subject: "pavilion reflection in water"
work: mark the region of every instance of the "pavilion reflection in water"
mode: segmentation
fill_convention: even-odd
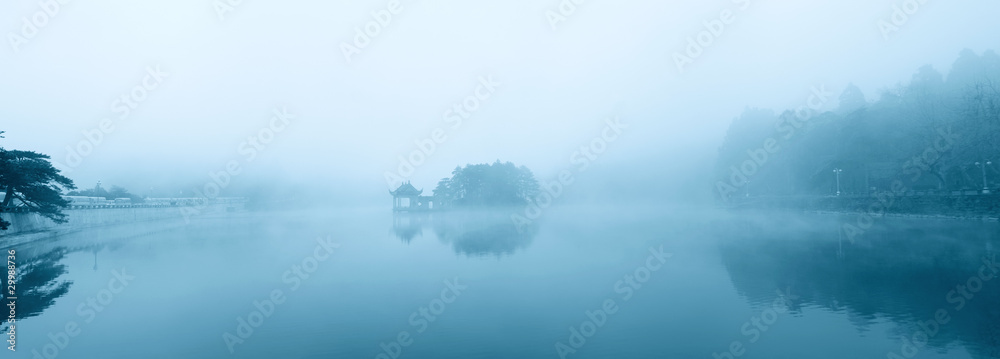
[[[392,228],[395,236],[405,243],[410,243],[413,239],[422,235],[423,229],[429,222],[431,215],[426,213],[394,213],[393,218],[393,224]]]
[[[456,253],[474,256],[514,254],[517,250],[527,248],[533,240],[538,230],[538,226],[534,224],[519,228],[511,221],[509,212],[499,211],[440,211],[438,212],[398,212],[394,213],[392,229],[395,236],[404,243],[409,243],[416,238],[424,236],[427,230],[441,242],[450,244]]]

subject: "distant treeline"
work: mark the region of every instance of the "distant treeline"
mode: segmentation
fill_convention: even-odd
[[[132,203],[142,203],[145,199],[141,196],[133,194],[124,188],[119,186],[112,186],[110,190],[106,190],[99,184],[93,188],[89,189],[71,191],[66,194],[69,196],[102,197],[108,200],[113,200],[121,198],[129,198]]]
[[[820,113],[808,108],[822,98],[811,98],[803,107],[778,114],[766,109],[748,108],[730,125],[716,164],[716,181],[713,186],[716,196],[722,200],[758,196],[803,195],[831,195],[837,192],[837,175],[839,171],[839,190],[845,194],[869,194],[887,191],[946,191],[982,189],[985,176],[988,188],[995,188],[1000,174],[996,169],[1000,146],[1000,56],[991,50],[979,55],[970,50],[963,50],[946,75],[928,65],[918,69],[908,84],[882,90],[877,99],[871,102],[856,86],[850,85],[839,95],[839,102],[834,110]]]

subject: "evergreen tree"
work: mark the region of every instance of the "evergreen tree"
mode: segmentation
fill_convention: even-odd
[[[0,204],[0,208],[24,207],[58,223],[66,223],[66,216],[62,210],[70,204],[63,198],[61,194],[64,190],[75,189],[73,182],[68,178],[60,174],[49,161],[50,156],[30,151],[8,150],[0,147],[0,189],[4,194],[4,199]],[[6,230],[11,223],[0,218],[0,229]]]

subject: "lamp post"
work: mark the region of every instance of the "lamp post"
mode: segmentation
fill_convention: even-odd
[[[837,190],[836,193],[837,196],[840,196],[841,192],[840,189],[840,182],[839,178],[842,171],[842,169],[836,168],[832,170],[835,173],[836,177]]]
[[[991,165],[991,161],[987,160],[986,159],[985,163],[975,162],[975,165],[979,166],[981,169],[982,173],[983,185],[983,189],[982,193],[984,194],[988,194],[990,193],[988,188],[985,169],[987,165]]]

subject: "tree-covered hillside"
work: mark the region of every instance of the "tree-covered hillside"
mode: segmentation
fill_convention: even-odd
[[[779,114],[769,110],[750,108],[733,121],[719,152],[713,188],[717,197],[724,200],[742,197],[783,195],[831,195],[836,193],[838,172],[841,193],[866,195],[889,190],[894,180],[905,178],[908,190],[927,191],[982,190],[984,173],[988,188],[995,188],[1000,178],[997,163],[1000,146],[1000,58],[993,50],[980,55],[965,49],[945,75],[928,65],[918,69],[909,83],[884,90],[875,97],[865,95],[854,85],[848,86],[840,95],[834,110],[821,113],[789,110]]]

